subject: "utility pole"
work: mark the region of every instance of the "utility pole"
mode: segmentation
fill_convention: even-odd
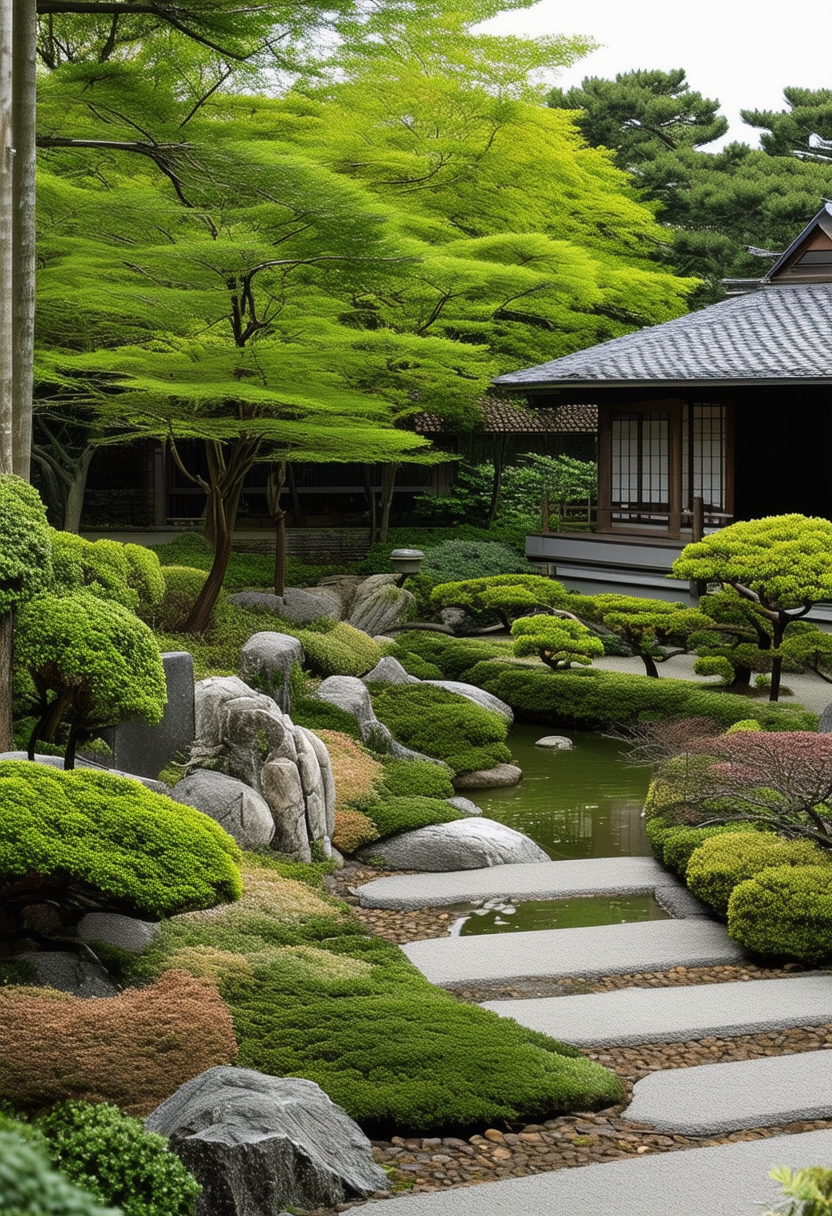
[[[13,473],[13,420],[14,344],[13,254],[14,220],[13,170],[14,150],[12,118],[13,104],[12,74],[13,0],[0,0],[0,474]]]

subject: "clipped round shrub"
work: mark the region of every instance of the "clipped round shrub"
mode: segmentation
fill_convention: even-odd
[[[335,824],[331,842],[342,853],[351,854],[365,844],[371,843],[379,838],[379,833],[371,818],[358,810],[350,809],[337,809],[335,813]]]
[[[5,616],[19,604],[30,598],[51,582],[53,572],[51,530],[47,524],[44,506],[36,490],[29,483],[18,477],[10,475],[0,475],[0,610],[0,617]]]
[[[499,643],[474,639],[460,639],[428,631],[410,631],[399,635],[399,644],[439,670],[439,677],[422,677],[415,671],[411,673],[423,678],[442,678],[458,680],[478,663],[493,660],[499,653]],[[512,647],[508,642],[508,653]]]
[[[383,791],[392,796],[399,797],[417,796],[434,799],[444,799],[454,796],[454,789],[447,770],[440,766],[423,760],[385,758],[381,781]]]
[[[674,827],[666,828],[662,838],[661,849],[661,860],[684,880],[686,876],[689,860],[694,851],[707,840],[715,836],[738,831],[738,825],[725,824],[706,827]]]
[[[462,696],[428,684],[416,685],[372,685],[371,690],[374,710],[379,720],[387,726],[398,741],[415,750],[444,761],[456,772],[486,769],[511,760],[511,754],[505,743],[508,725],[502,715],[485,709]]]
[[[723,915],[727,912],[731,893],[738,884],[770,867],[823,865],[825,861],[824,853],[809,840],[788,840],[775,834],[750,830],[726,833],[705,841],[691,855],[687,866],[686,879],[689,889]],[[832,858],[827,863],[832,873]]]
[[[730,734],[745,731],[751,731],[756,732],[762,729],[760,723],[754,718],[741,720],[732,724],[725,733]]]
[[[127,543],[122,546],[127,568],[127,581],[138,597],[136,612],[146,623],[151,623],[163,600],[165,589],[165,583],[158,558],[155,553],[141,545]]]
[[[61,1103],[38,1123],[46,1135],[51,1159],[69,1179],[80,1184],[105,1203],[119,1205],[126,1216],[192,1216],[201,1187],[176,1155],[170,1151],[165,1137],[146,1130],[140,1120],[125,1115],[113,1105],[78,1101]]]
[[[507,545],[496,542],[473,540],[449,540],[428,549],[421,568],[422,573],[431,577],[435,582],[442,583],[506,574],[531,573],[529,563],[514,549]]]
[[[728,930],[731,937],[758,954],[772,956],[789,956],[803,963],[814,964],[832,961],[832,865],[798,865],[778,865],[762,870],[733,889],[728,906]]]
[[[42,899],[52,899],[81,911],[96,904],[117,911],[154,918],[235,900],[241,893],[238,846],[218,824],[198,811],[149,790],[136,781],[93,770],[63,771],[49,766],[23,761],[4,761],[0,763],[0,802],[4,809],[0,826],[0,889],[6,910]]]
[[[362,676],[376,665],[382,656],[381,648],[365,633],[344,622],[321,620],[315,629],[303,629],[298,634],[304,649],[306,664],[313,673],[322,677],[338,675]]]
[[[140,719],[151,725],[160,722],[167,699],[166,678],[156,642],[150,628],[121,604],[103,601],[88,592],[77,591],[63,595],[39,594],[19,608],[15,647],[15,664],[28,673],[40,699],[41,725],[52,720],[54,729],[53,704],[61,708],[60,717],[84,740],[101,728],[129,719]]]
[[[60,591],[86,590],[99,598],[116,602],[136,613],[145,621],[151,621],[162,600],[164,588],[159,560],[154,552],[142,546],[103,539],[91,542],[74,533],[51,531],[55,586]]]
[[[400,832],[413,830],[432,825],[452,822],[464,817],[462,813],[445,801],[428,797],[409,796],[411,797],[393,797],[377,802],[368,803],[362,807],[364,813],[372,822],[377,830],[377,837],[384,837]]]
[[[102,1207],[88,1190],[79,1188],[51,1166],[44,1149],[25,1133],[21,1124],[21,1131],[0,1130],[0,1202],[4,1216],[121,1216],[119,1209]]]
[[[154,627],[164,632],[176,633],[183,628],[190,612],[208,577],[208,572],[184,566],[162,566],[163,594],[154,616]]]
[[[59,1101],[74,1099],[112,1102],[133,1115],[146,1115],[188,1080],[214,1065],[232,1063],[237,1053],[232,1018],[214,986],[181,970],[170,970],[144,989],[129,989],[114,997],[84,999],[62,993],[64,1000],[31,988],[0,987],[0,1096],[23,1110],[40,1110]]]

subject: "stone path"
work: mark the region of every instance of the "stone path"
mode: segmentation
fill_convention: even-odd
[[[622,1116],[628,1120],[649,1124],[659,1130],[690,1135],[711,1135],[776,1124],[832,1117],[832,1051],[821,1051],[730,1063],[706,1065],[652,1073],[635,1084],[632,1101]]]
[[[653,857],[636,856],[539,862],[532,864],[512,864],[473,870],[408,874],[384,877],[358,887],[356,891],[362,907],[404,910],[499,898],[518,900],[563,898],[583,895],[656,893],[659,903],[676,917],[707,914],[707,909]]]
[[[530,1028],[580,1047],[687,1041],[771,1032],[797,1026],[824,1025],[832,1020],[832,972],[779,979],[670,988],[630,988],[604,993],[483,1002],[484,1007]]]
[[[724,926],[702,918],[684,919],[466,937],[450,937],[414,942],[402,947],[408,957],[430,981],[440,986],[452,987],[474,982],[517,979],[526,976],[595,976],[670,969],[677,966],[698,967],[741,962],[745,956],[740,946],[728,938]]]
[[[779,1190],[767,1177],[769,1169],[781,1165],[800,1168],[832,1161],[832,1129],[770,1139],[673,1152],[510,1179],[446,1191],[384,1200],[377,1216],[670,1216],[760,1216],[761,1204],[776,1202]],[[361,1204],[352,1211],[376,1211],[375,1204]]]

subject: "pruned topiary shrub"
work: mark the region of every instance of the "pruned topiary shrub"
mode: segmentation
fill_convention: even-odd
[[[152,792],[137,782],[90,769],[65,772],[45,765],[16,761],[0,761],[0,803],[4,809],[0,826],[0,890],[6,915],[17,916],[30,904],[50,900],[60,905],[67,924],[93,906],[153,918],[237,899],[241,890],[238,847],[219,825],[199,811]]]
[[[735,831],[708,839],[691,854],[686,871],[686,879],[689,889],[723,915],[727,913],[731,893],[738,884],[771,867],[796,866],[828,866],[832,875],[832,861],[828,861],[823,851],[808,840],[788,840],[769,832]]]
[[[107,539],[91,542],[74,533],[52,531],[52,546],[55,586],[60,591],[86,590],[100,598],[116,602],[136,613],[145,621],[152,621],[162,602],[165,588],[159,561],[155,553],[143,546],[121,543]]]
[[[163,595],[154,617],[154,627],[162,631],[174,633],[182,629],[193,606],[207,578],[207,572],[189,567],[177,566],[160,567],[164,585]]]
[[[10,475],[0,475],[0,607],[0,618],[7,616],[16,606],[35,595],[42,588],[49,585],[53,576],[51,530],[47,524],[44,506],[35,488],[21,478]]]
[[[13,1102],[17,1109],[36,1111],[62,1100],[81,1098],[96,1101],[110,1101],[131,1114],[146,1115],[185,1082],[211,1066],[233,1062],[237,1052],[231,1015],[213,986],[182,971],[170,971],[144,989],[129,989],[115,997],[88,999],[41,990],[0,987],[0,1098]]]
[[[492,693],[510,705],[520,719],[580,729],[597,729],[613,723],[625,723],[650,718],[709,718],[726,729],[735,722],[753,717],[766,730],[791,731],[796,730],[817,731],[817,716],[800,706],[784,706],[771,704],[751,705],[745,697],[711,690],[691,681],[623,674],[599,670],[554,673],[534,668],[521,668],[494,661],[478,663],[465,672],[465,679]]]
[[[485,709],[462,696],[428,684],[416,685],[372,685],[371,691],[375,713],[381,722],[388,726],[397,740],[414,750],[445,761],[455,773],[472,770],[487,769],[511,760],[511,754],[505,743],[508,725],[502,715]]]
[[[35,688],[37,721],[29,743],[29,756],[32,760],[38,739],[56,741],[60,726],[68,727],[65,767],[73,768],[76,746],[83,744],[104,728],[128,719],[141,719],[151,725],[160,722],[167,699],[166,679],[156,642],[149,628],[123,605],[102,600],[86,591],[78,591],[64,595],[40,594],[22,606],[18,615],[15,650],[15,665],[27,673]]]
[[[730,936],[752,951],[765,956],[789,957],[806,964],[817,964],[832,961],[832,866],[789,864],[766,868],[734,887],[728,903],[728,929]]]
[[[398,644],[439,669],[441,677],[456,680],[467,678],[466,673],[478,663],[493,660],[503,651],[507,656],[511,655],[512,643],[459,638],[454,638],[448,635],[426,631],[410,631],[399,635]]]
[[[362,676],[372,669],[382,657],[381,649],[368,635],[346,623],[322,619],[312,628],[306,628],[296,632],[303,645],[307,667],[315,674],[324,677],[339,675]]]
[[[125,1115],[112,1104],[79,1101],[59,1103],[51,1113],[40,1120],[38,1126],[43,1130],[51,1159],[66,1177],[79,1184],[104,1202],[118,1205],[126,1216],[192,1216],[200,1186],[178,1157],[170,1150],[165,1137],[146,1130],[138,1119]]]
[[[662,840],[661,851],[661,861],[685,880],[690,856],[707,840],[715,836],[739,831],[738,826],[726,824],[706,827],[684,827],[672,826],[666,829]]]

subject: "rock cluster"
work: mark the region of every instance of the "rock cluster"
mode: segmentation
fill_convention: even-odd
[[[313,1082],[298,1078],[277,1078],[239,1067],[219,1066],[206,1071],[185,1084],[146,1118],[146,1128],[169,1137],[170,1145],[203,1187],[195,1209],[198,1216],[272,1216],[286,1206],[307,1208],[342,1203],[345,1199],[365,1197],[388,1186],[384,1171],[373,1162],[371,1144],[356,1123]]]
[[[301,627],[323,617],[344,621],[372,636],[397,627],[411,617],[416,600],[408,590],[397,586],[398,575],[380,574],[364,578],[350,575],[336,576],[322,580],[318,586],[304,589],[287,588],[283,596],[257,592],[241,592],[229,597],[231,603],[248,607],[265,608],[283,621]]]
[[[268,834],[264,806],[272,818],[273,830],[270,840],[273,848],[298,860],[311,861],[313,843],[318,845],[324,856],[330,856],[335,807],[335,790],[327,748],[313,732],[292,722],[271,697],[254,690],[237,677],[209,677],[196,685],[196,737],[191,754],[191,773],[176,788],[187,802],[221,822],[227,831],[247,847]],[[236,779],[234,787],[216,779],[216,775]]]

